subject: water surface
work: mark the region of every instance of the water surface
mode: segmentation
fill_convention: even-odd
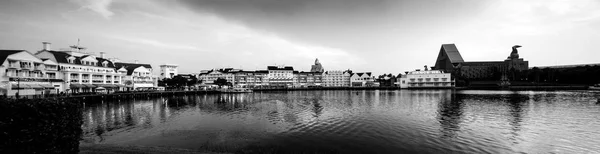
[[[215,94],[158,98],[86,104],[85,108],[83,129],[88,142],[107,144],[146,146],[159,146],[219,152],[260,153],[312,152],[333,153],[399,153],[403,152],[418,153],[600,153],[600,93],[591,91],[555,91],[551,92],[531,91],[463,91],[443,90],[347,91],[314,91],[260,92],[240,94]]]

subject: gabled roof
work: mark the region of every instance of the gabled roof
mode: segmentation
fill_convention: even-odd
[[[24,50],[0,50],[0,65],[2,65],[9,55],[10,55],[21,52],[26,51]]]
[[[464,62],[464,61],[457,48],[455,45],[456,44],[442,44],[442,46],[440,50],[440,52],[444,52],[447,56],[449,59],[451,63],[459,63]]]
[[[128,63],[114,63],[115,68],[125,68],[127,71],[127,75],[131,75],[135,69],[140,67],[142,66],[146,68],[152,68],[150,64],[144,64]]]
[[[350,75],[354,75],[355,74],[359,76],[363,76],[365,73],[367,76],[371,76],[371,72],[362,72],[360,73],[353,73]]]

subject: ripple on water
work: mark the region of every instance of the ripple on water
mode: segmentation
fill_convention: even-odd
[[[87,135],[94,135],[95,130],[102,130],[105,137],[105,143],[160,145],[183,148],[193,148],[222,149],[218,152],[261,151],[270,151],[276,153],[303,151],[310,153],[316,152],[361,153],[550,153],[592,153],[600,151],[600,106],[597,102],[600,93],[580,91],[543,92],[539,91],[501,91],[399,90],[397,91],[309,91],[287,92],[266,92],[238,95],[206,95],[168,98],[159,100],[141,100],[121,101],[120,103],[86,104],[84,115],[85,119],[83,127]]]

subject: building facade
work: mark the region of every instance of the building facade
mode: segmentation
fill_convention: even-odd
[[[24,50],[0,50],[0,72],[4,73],[0,77],[0,95],[15,96],[17,95],[22,96],[32,95],[55,94],[59,93],[64,85],[64,81],[61,75],[58,71],[58,67],[56,63],[48,60],[43,60]]]
[[[172,78],[178,75],[178,65],[172,64],[164,64],[159,66],[160,68],[160,74],[159,79]]]
[[[324,83],[323,85],[326,87],[350,87],[350,80],[352,73],[352,71],[350,70],[343,71],[339,70],[333,70],[331,71],[327,71],[323,73]]]
[[[362,73],[353,73],[350,78],[350,83],[351,87],[371,87],[375,85],[373,75],[372,77],[371,72],[366,72]]]
[[[300,72],[294,71],[293,87],[301,88],[316,87],[322,87],[323,85],[323,77],[321,72]]]
[[[445,72],[451,73],[455,75],[460,76],[465,79],[476,80],[483,80],[495,78],[499,78],[503,75],[510,71],[520,71],[528,69],[528,62],[521,58],[519,56],[517,48],[522,47],[517,45],[512,47],[512,51],[508,57],[508,58],[503,61],[492,61],[470,62],[465,62],[462,57],[458,50],[454,44],[443,44],[438,55],[435,66],[433,68],[437,70],[441,70]]]
[[[117,67],[120,72],[126,71],[126,76],[122,79],[123,83],[127,88],[127,90],[147,90],[154,89],[158,87],[158,78],[154,76],[152,68],[150,64],[140,64],[136,62],[134,63],[126,63],[118,62],[114,64],[116,69]]]
[[[235,77],[235,86],[237,87],[250,88],[265,88],[269,86],[268,75],[268,71],[264,71],[258,70],[260,71],[241,71],[234,73]]]
[[[221,69],[203,70],[198,75],[198,79],[201,83],[206,84],[214,84],[214,81],[220,78],[225,79],[230,83],[234,85],[236,84],[235,79],[235,74],[239,72],[242,72],[242,70],[230,68],[223,68]]]
[[[60,72],[58,76],[62,77],[64,81],[64,84],[56,88],[63,92],[72,93],[103,92],[111,92],[123,90],[124,86],[122,82],[123,77],[126,75],[124,71],[117,71],[114,66],[113,62],[105,58],[102,52],[100,58],[92,54],[86,53],[81,50],[86,49],[79,46],[72,46],[71,50],[63,51],[55,51],[50,49],[46,42],[44,45],[44,49],[35,54],[37,57],[50,61],[47,63],[56,63]]]
[[[451,88],[455,86],[454,81],[452,78],[450,73],[445,73],[439,70],[427,70],[423,71],[417,70],[418,71],[413,71],[401,76],[399,79],[398,83],[400,86],[400,88],[408,89],[429,88]]]
[[[293,67],[289,66],[268,66],[267,68],[268,74],[269,86],[275,88],[284,88],[293,87],[294,81],[294,71]]]

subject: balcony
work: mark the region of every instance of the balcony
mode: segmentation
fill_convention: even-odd
[[[56,71],[59,69],[55,67],[53,68],[45,67],[45,70],[50,71]]]
[[[36,66],[35,65],[34,70],[41,70],[39,71],[44,70],[45,70],[45,67],[40,65],[41,66]]]
[[[17,63],[12,62],[10,63],[9,63],[8,67],[11,68],[20,68],[20,65]]]
[[[21,69],[33,69],[31,65],[21,65]]]

